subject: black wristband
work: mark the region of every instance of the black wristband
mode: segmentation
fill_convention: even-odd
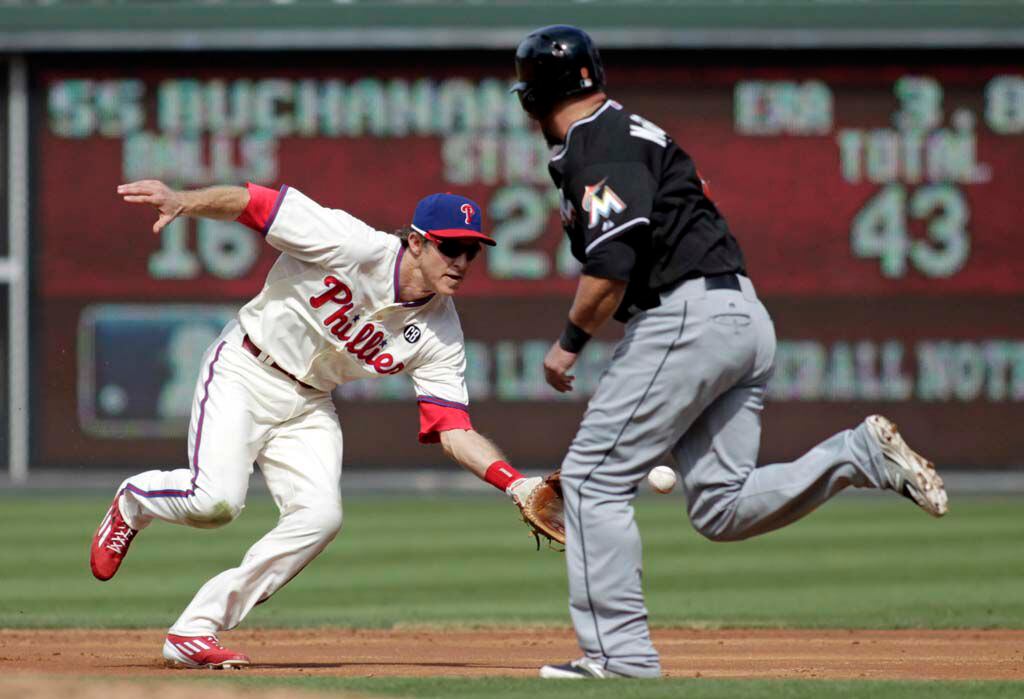
[[[559,340],[559,346],[564,350],[571,353],[579,353],[591,338],[591,335],[568,319],[566,325]]]

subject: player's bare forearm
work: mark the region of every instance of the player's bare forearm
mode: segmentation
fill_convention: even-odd
[[[234,186],[218,186],[189,191],[175,191],[159,180],[143,180],[118,186],[117,191],[123,198],[125,202],[151,205],[158,211],[158,219],[153,227],[153,232],[158,233],[168,224],[180,215],[225,220],[235,220],[244,211],[249,202],[249,194],[246,188]]]
[[[499,460],[505,460],[504,456],[495,444],[486,437],[473,430],[454,429],[441,432],[440,437],[442,446],[447,455],[462,466],[483,480],[489,466]]]
[[[628,284],[624,281],[607,279],[585,275],[581,275],[574,300],[568,318],[576,325],[590,334],[594,334],[611,318],[623,299]]]
[[[234,220],[242,214],[249,202],[249,194],[247,188],[235,186],[216,186],[203,189],[179,192],[185,208],[183,214],[190,216],[223,220]]]

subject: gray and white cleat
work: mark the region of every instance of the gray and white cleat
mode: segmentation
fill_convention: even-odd
[[[626,676],[604,668],[602,664],[587,657],[583,657],[560,665],[544,665],[540,670],[540,677],[546,679],[602,679],[625,678]]]
[[[885,458],[885,466],[890,488],[912,500],[919,506],[934,517],[940,517],[948,512],[948,498],[942,479],[935,470],[934,464],[910,448],[900,434],[895,424],[886,417],[879,415],[871,415],[865,421],[869,432],[879,444]]]

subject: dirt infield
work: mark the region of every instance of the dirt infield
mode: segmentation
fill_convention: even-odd
[[[1024,630],[941,630],[874,631],[856,630],[694,630],[660,629],[653,632],[667,677],[754,678],[997,680],[1024,680]],[[570,630],[536,629],[427,629],[373,630],[314,629],[238,631],[222,635],[224,644],[249,654],[255,664],[245,671],[262,675],[409,676],[535,676],[539,665],[550,661],[562,662],[577,655],[574,637]],[[0,630],[0,677],[10,678],[19,673],[174,677],[159,656],[164,632],[157,630]]]

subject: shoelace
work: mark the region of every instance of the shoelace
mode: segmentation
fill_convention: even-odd
[[[124,550],[137,532],[125,524],[120,527],[112,534],[108,543],[105,548],[118,554],[123,554]]]

